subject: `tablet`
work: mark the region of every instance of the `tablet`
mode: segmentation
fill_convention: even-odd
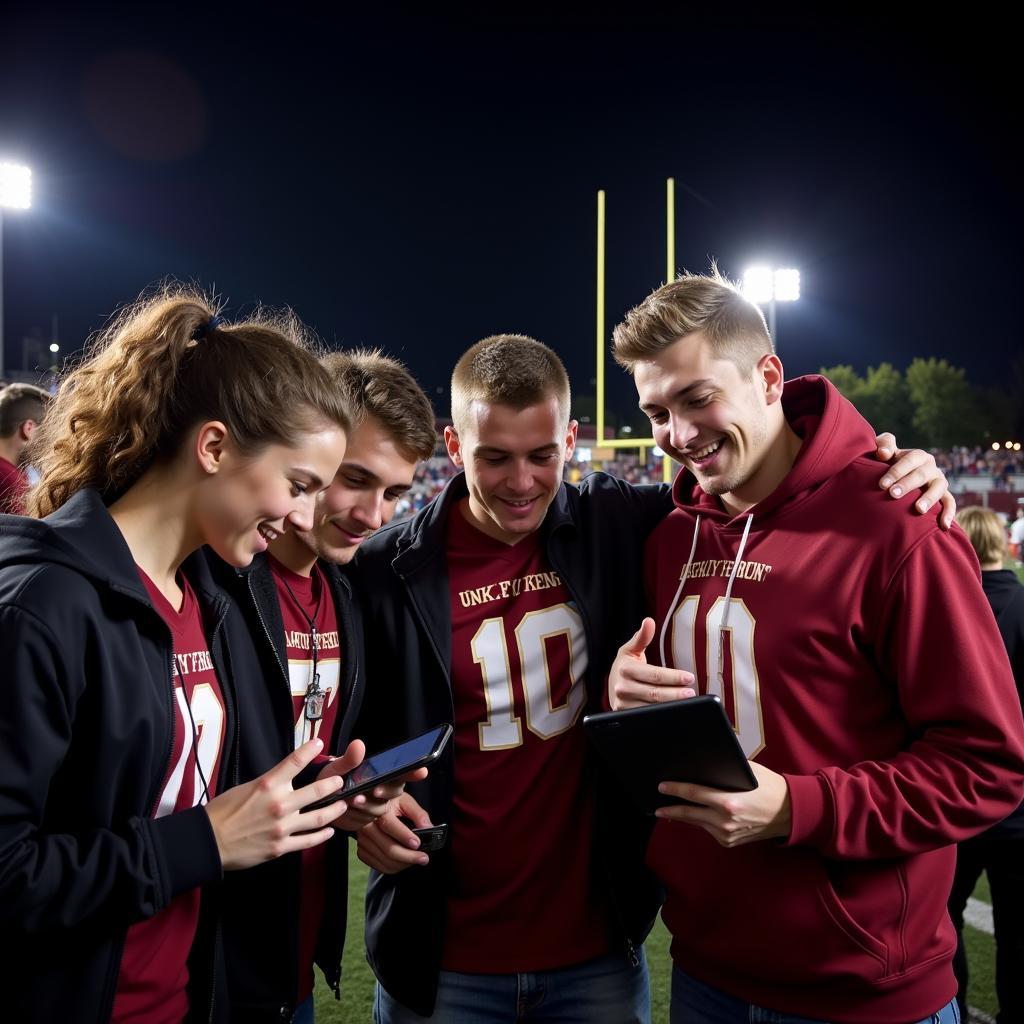
[[[589,715],[583,721],[586,731],[634,801],[649,814],[658,807],[680,802],[677,798],[658,793],[657,786],[662,781],[689,782],[729,791],[748,791],[758,786],[718,696],[709,694],[678,701]]]

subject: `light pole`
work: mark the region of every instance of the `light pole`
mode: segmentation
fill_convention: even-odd
[[[750,301],[768,308],[769,332],[776,351],[779,347],[776,324],[776,302],[797,301],[800,296],[800,270],[789,268],[779,269],[763,266],[753,266],[746,271],[743,278],[743,292]]]
[[[3,290],[3,208],[28,209],[31,205],[31,171],[28,167],[0,161],[0,379],[4,374],[4,313]]]

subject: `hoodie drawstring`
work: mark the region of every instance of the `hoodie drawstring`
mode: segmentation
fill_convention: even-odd
[[[725,596],[725,606],[718,632],[717,659],[719,681],[724,685],[724,638],[728,625],[732,591],[738,568],[742,560],[753,519],[752,513],[747,515],[743,532],[728,580]],[[680,599],[694,559],[699,535],[701,516],[697,515],[694,527],[693,539],[687,563],[680,577],[680,581],[662,625],[659,640],[659,652],[662,665],[667,665],[665,646],[666,635]]]
[[[660,633],[659,644],[660,664],[667,667],[665,647],[665,637],[679,600],[681,593],[689,574],[697,546],[701,516],[697,514],[695,523],[692,543],[687,563],[680,577],[680,581],[665,618]]]

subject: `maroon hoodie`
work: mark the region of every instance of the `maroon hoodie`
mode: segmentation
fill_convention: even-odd
[[[748,757],[786,776],[793,808],[790,838],[723,849],[702,828],[659,820],[647,858],[669,893],[662,914],[673,936],[672,959],[684,972],[744,1000],[782,1012],[841,1022],[900,1024],[926,1017],[947,1003],[957,990],[950,963],[956,940],[946,909],[957,843],[1003,817],[1021,802],[1024,767],[1024,725],[1006,653],[981,587],[977,559],[959,527],[943,533],[934,516],[917,516],[878,488],[873,430],[827,380],[808,376],[785,384],[783,412],[804,443],[789,473],[774,492],[741,516],[731,517],[684,472],[675,480],[675,509],[648,541],[646,572],[666,663],[696,672],[700,692],[720,693]]]

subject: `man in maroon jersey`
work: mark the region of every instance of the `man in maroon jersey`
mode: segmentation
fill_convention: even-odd
[[[43,389],[27,384],[12,384],[0,390],[0,514],[21,514],[23,497],[29,483],[22,467],[23,457],[37,427],[42,421],[49,395]]]
[[[683,277],[655,291],[614,331],[615,358],[631,372],[658,443],[684,465],[672,488],[676,509],[649,538],[645,581],[661,631],[655,665],[645,662],[656,624],[649,618],[616,657],[609,683],[613,707],[628,707],[706,692],[720,696],[759,785],[752,792],[728,793],[675,780],[662,783],[661,792],[692,802],[660,809],[647,860],[668,890],[663,916],[673,936],[672,1021],[878,1022],[957,1021],[952,960],[956,938],[946,910],[958,842],[980,831],[1019,805],[1024,764],[1024,724],[1006,654],[980,585],[977,559],[960,529],[942,532],[932,519],[907,516],[873,489],[872,429],[826,379],[812,376],[786,382],[759,310],[718,274]]]
[[[340,754],[352,738],[364,687],[359,613],[347,579],[338,569],[353,559],[362,541],[394,516],[397,501],[411,486],[417,463],[433,453],[437,438],[431,403],[401,363],[374,352],[333,353],[322,360],[349,405],[353,424],[342,463],[329,487],[319,495],[313,529],[285,533],[271,539],[266,556],[257,556],[249,567],[223,579],[244,614],[256,662],[240,675],[250,680],[251,692],[240,697],[243,709],[241,780],[261,775],[264,768],[311,738],[322,737],[327,753]],[[312,1021],[313,961],[321,966],[330,985],[338,991],[347,911],[347,844],[343,835],[315,851],[283,858],[269,871],[238,873],[226,882],[224,935],[232,1019],[249,1024],[263,1020]],[[384,810],[387,800],[402,790],[400,784],[381,788],[371,798],[356,797],[337,827],[353,831]]]
[[[638,874],[649,829],[592,761],[579,721],[585,707],[600,708],[607,667],[643,600],[640,570],[644,538],[671,509],[667,487],[637,488],[599,473],[573,488],[563,483],[563,466],[574,450],[577,424],[569,418],[569,381],[561,362],[549,348],[523,336],[501,335],[477,343],[457,362],[452,379],[452,426],[445,430],[448,453],[461,473],[428,508],[367,540],[357,565],[367,644],[368,690],[359,729],[372,747],[386,746],[446,720],[455,722],[454,741],[428,779],[410,788],[436,821],[450,826],[448,847],[429,858],[394,813],[359,831],[360,857],[374,868],[367,894],[367,955],[379,981],[375,1017],[379,1024],[432,1020],[445,1022],[537,1020],[623,1023],[649,1019],[649,996],[642,947],[659,899],[653,880]],[[398,803],[421,825],[419,805],[406,793]]]

